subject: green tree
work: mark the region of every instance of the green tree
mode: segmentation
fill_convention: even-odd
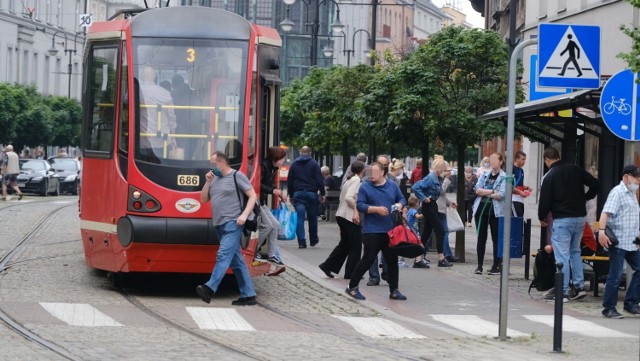
[[[81,124],[81,108],[79,103],[74,99],[70,99],[63,97],[49,97],[45,99],[45,104],[51,109],[52,137],[50,145],[63,147],[70,145],[76,146],[80,144]]]
[[[53,137],[52,111],[43,103],[39,102],[17,116],[18,123],[17,128],[17,134],[14,140],[14,144],[18,150],[25,146],[34,147],[40,145],[48,145]]]
[[[306,145],[329,154],[343,154],[343,164],[348,164],[350,154],[354,153],[355,148],[363,146],[357,141],[363,139],[363,127],[355,101],[362,95],[367,93],[374,70],[370,66],[361,65],[354,67],[313,68],[307,77],[300,81],[295,81],[287,88],[283,90],[281,113],[281,136],[284,141],[297,146]]]
[[[458,174],[463,174],[464,156],[467,147],[478,143],[483,139],[504,133],[504,127],[498,122],[478,122],[477,116],[504,105],[507,95],[508,59],[508,47],[496,32],[476,29],[469,30],[453,26],[444,28],[430,37],[401,67],[400,73],[403,93],[398,96],[393,115],[395,122],[412,125],[426,139],[440,140],[444,144],[455,144],[457,149]],[[458,177],[458,204],[464,204],[464,177]],[[464,257],[464,237],[458,237],[456,251],[459,257]],[[423,147],[423,159],[428,159],[428,147]]]
[[[640,28],[636,27],[628,27],[622,24],[621,30],[632,39],[632,46],[630,52],[626,53],[622,53],[618,55],[621,58],[628,63],[633,72],[640,73]],[[636,8],[640,8],[640,0],[625,0]]]
[[[16,136],[17,123],[16,115],[21,113],[25,109],[27,108],[28,98],[24,88],[4,83],[0,83],[0,143],[4,144],[8,144],[13,142]]]

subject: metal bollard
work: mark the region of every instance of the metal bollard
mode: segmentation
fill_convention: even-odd
[[[553,347],[553,351],[560,353],[562,352],[562,329],[563,307],[563,286],[564,280],[563,267],[563,263],[559,262],[555,264],[557,269],[555,276],[555,295],[554,324]]]

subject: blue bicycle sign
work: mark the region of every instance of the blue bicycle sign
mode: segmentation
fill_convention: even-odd
[[[611,102],[606,103],[603,109],[602,109],[605,114],[612,114],[616,110],[623,115],[629,115],[631,112],[631,105],[625,102],[625,98],[620,98],[620,101],[615,101],[615,96],[611,96]]]
[[[615,135],[620,138],[630,141],[636,141],[640,140],[640,113],[637,108],[637,99],[640,94],[640,86],[636,81],[638,74],[633,73],[628,69],[616,74],[607,81],[602,90],[600,100],[600,109],[603,120],[607,128]]]

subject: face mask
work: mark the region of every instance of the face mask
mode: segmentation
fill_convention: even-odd
[[[483,167],[485,168],[489,168],[490,167],[490,163],[483,163]]]
[[[216,167],[214,167],[211,169],[214,175],[219,177],[222,176],[222,173],[220,169]]]
[[[640,186],[640,184],[636,183],[631,183],[626,187],[632,192],[636,192]]]
[[[466,178],[467,177],[471,177],[472,175],[472,173],[466,172],[465,173]]]

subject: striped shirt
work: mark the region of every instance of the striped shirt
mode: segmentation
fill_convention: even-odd
[[[619,240],[618,248],[627,251],[636,251],[637,247],[632,243],[640,230],[640,208],[635,193],[628,190],[627,186],[622,181],[618,186],[614,187],[610,192],[602,211],[608,213],[607,226],[610,226],[613,232]]]

